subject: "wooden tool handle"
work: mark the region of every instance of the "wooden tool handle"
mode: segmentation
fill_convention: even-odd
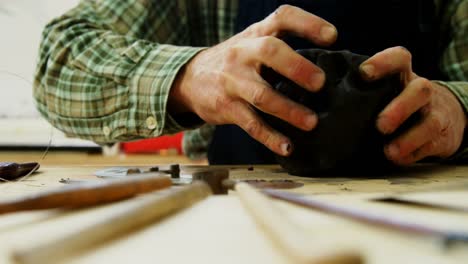
[[[102,180],[73,185],[69,185],[53,190],[42,192],[8,201],[0,202],[0,214],[29,210],[49,209],[63,207],[80,207],[91,206],[120,200],[128,198],[139,194],[169,187],[172,183],[168,176],[156,175],[151,175],[133,176],[121,179],[111,180]]]
[[[363,259],[358,253],[353,250],[340,248],[334,246],[332,247],[323,246],[321,242],[316,240],[312,237],[307,235],[307,232],[296,225],[276,208],[271,199],[245,183],[238,183],[235,188],[242,203],[246,209],[262,229],[292,263],[306,263],[329,264],[356,264],[363,263]]]
[[[101,219],[96,223],[89,226],[78,227],[69,233],[63,236],[41,244],[17,249],[13,252],[13,259],[18,263],[50,263],[59,261],[93,247],[100,243],[107,241],[120,235],[126,234],[131,231],[146,225],[189,206],[203,199],[211,194],[211,190],[207,184],[202,182],[197,181],[192,184],[181,187],[172,188],[161,192],[148,195],[139,200],[132,200],[132,203],[123,210],[115,210],[113,214]]]

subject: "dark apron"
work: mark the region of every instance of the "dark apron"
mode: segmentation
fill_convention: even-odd
[[[387,48],[395,46],[405,46],[412,54],[413,72],[430,79],[444,79],[437,67],[441,52],[439,47],[435,9],[433,1],[429,0],[353,0],[275,0],[269,1],[263,0],[239,0],[239,8],[235,31],[240,32],[250,25],[263,19],[271,13],[282,4],[294,5],[325,19],[337,27],[339,35],[336,43],[325,49],[336,50],[346,49],[353,52],[370,56]],[[221,125],[216,127],[213,138],[208,150],[209,164],[272,164],[276,163],[273,153],[260,143],[253,139],[239,127],[234,125]],[[317,48],[314,44],[302,39],[286,35],[283,40],[294,49]]]

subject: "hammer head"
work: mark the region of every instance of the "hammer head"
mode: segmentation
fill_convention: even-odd
[[[221,168],[211,168],[208,169],[196,171],[192,173],[192,181],[198,180],[203,181],[209,185],[214,195],[215,194],[228,194],[228,187],[222,183],[229,179],[229,170]]]

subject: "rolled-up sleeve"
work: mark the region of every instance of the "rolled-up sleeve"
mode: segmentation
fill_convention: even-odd
[[[39,111],[51,123],[67,135],[91,140],[101,144],[158,136],[165,133],[173,133],[185,129],[166,113],[166,106],[170,89],[179,70],[202,48],[189,46],[191,34],[188,26],[187,6],[180,1],[155,1],[145,0],[135,1],[129,0],[121,1],[104,0],[100,1],[83,1],[75,8],[48,24],[43,33],[34,85],[34,95]]]

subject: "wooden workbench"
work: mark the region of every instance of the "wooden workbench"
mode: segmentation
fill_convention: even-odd
[[[213,196],[177,214],[120,238],[92,248],[69,257],[64,263],[286,263],[286,259],[268,239],[241,205],[235,193],[225,196]],[[271,180],[286,179],[305,184],[289,191],[307,194],[327,201],[382,215],[386,215],[438,227],[468,232],[468,166],[443,166],[423,165],[408,169],[390,176],[370,176],[359,178],[349,178],[341,176],[322,178],[304,178],[289,176],[276,166],[253,167],[253,171],[241,166],[231,169],[231,177],[237,179],[258,179]],[[275,201],[279,208],[296,224],[303,228],[311,248],[327,245],[331,247],[352,247],[357,249],[368,263],[468,263],[468,245],[458,246],[445,251],[436,239],[374,227],[281,202]],[[47,211],[18,213],[0,217],[0,263],[11,263],[10,255],[15,248],[36,244],[93,223],[104,216],[120,210],[145,197],[140,197],[126,201],[94,208],[74,211],[51,210]],[[23,182],[4,183],[0,185],[0,198],[4,199],[63,185],[58,181],[62,178],[94,180],[93,171],[112,166],[150,166],[163,163],[191,163],[182,157],[172,157],[160,159],[152,157],[129,159],[121,158],[95,158],[93,162],[77,162],[78,158],[71,158],[67,161],[62,154],[55,163],[53,158],[43,162],[40,171]],[[454,210],[379,202],[374,200],[391,195],[446,206],[457,206],[462,209]]]

